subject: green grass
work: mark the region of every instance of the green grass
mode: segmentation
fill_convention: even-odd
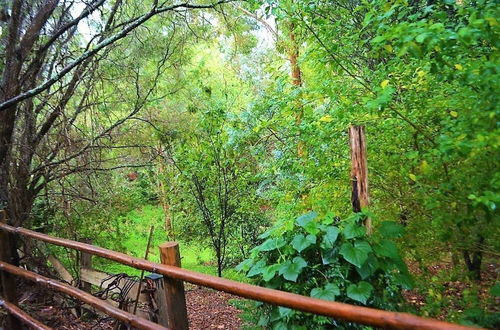
[[[168,238],[164,229],[164,214],[161,207],[152,205],[145,205],[139,209],[131,211],[127,215],[120,219],[122,224],[114,247],[109,246],[104,238],[100,239],[99,245],[108,248],[118,250],[132,256],[144,258],[149,235],[150,227],[154,225],[154,232],[152,242],[149,251],[148,260],[160,263],[160,258],[158,246],[162,243],[167,242]],[[186,242],[182,240],[177,240],[179,244],[182,268],[206,274],[217,275],[217,268],[214,254],[210,247],[192,242]],[[106,259],[95,257],[93,260],[94,268],[103,271],[110,273],[124,273],[139,276],[141,271],[131,267],[112,262]],[[246,283],[249,280],[243,275],[231,268],[227,268],[223,273],[223,277]]]

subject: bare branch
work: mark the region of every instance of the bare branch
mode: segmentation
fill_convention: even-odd
[[[92,49],[85,52],[66,66],[58,73],[38,86],[5,101],[0,104],[0,111],[3,111],[16,104],[24,100],[32,97],[41,93],[58,81],[82,62],[98,53],[101,50],[106,47],[127,36],[132,31],[147,21],[154,16],[169,11],[174,11],[177,9],[209,9],[221,4],[229,2],[233,0],[222,0],[213,4],[205,5],[195,5],[187,3],[179,4],[161,8],[152,8],[148,13],[138,17],[122,30],[114,35],[101,41]]]

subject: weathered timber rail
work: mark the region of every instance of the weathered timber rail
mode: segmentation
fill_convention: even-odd
[[[168,279],[175,281],[184,281],[233,294],[245,298],[285,307],[342,320],[387,329],[421,329],[464,330],[473,328],[431,319],[427,319],[406,313],[393,312],[323,300],[238,282],[226,279],[186,270],[178,267],[155,263],[142,259],[133,257],[122,253],[83,243],[55,237],[29,230],[0,223],[0,229],[11,233],[28,237],[52,244],[75,249],[84,252],[111,260],[136,268],[164,275]],[[9,266],[5,267],[6,263],[0,263],[0,268],[8,271]],[[145,328],[141,323],[137,328]]]
[[[80,300],[114,318],[119,320],[128,325],[143,329],[154,330],[165,330],[165,328],[148,320],[144,319],[115,307],[92,295],[72,286],[43,276],[0,261],[0,270],[8,272],[14,275],[22,277],[26,279],[55,290],[64,293]]]
[[[0,299],[0,307],[4,308],[8,312],[13,315],[21,322],[25,325],[30,327],[36,330],[51,330],[51,329],[38,321],[34,319],[28,314],[15,305],[4,300]]]

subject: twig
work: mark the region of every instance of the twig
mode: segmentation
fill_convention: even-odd
[[[138,305],[141,288],[142,281],[144,277],[144,269],[143,271],[142,269],[140,278],[139,280],[138,289],[136,297],[135,306],[134,304],[133,314],[136,314],[137,307]],[[149,236],[146,250],[144,259],[147,260],[151,243],[152,238],[154,229],[154,226],[151,226]]]

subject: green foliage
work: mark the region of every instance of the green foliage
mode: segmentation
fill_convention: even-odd
[[[162,227],[167,218],[173,222],[173,233],[181,243],[184,267],[216,275],[215,264],[227,276],[235,276],[231,267],[246,259],[238,268],[260,284],[319,298],[395,310],[402,309],[399,289],[413,286],[403,259],[422,271],[416,288],[428,300],[418,313],[433,317],[445,315],[451,320],[486,326],[494,324],[483,294],[473,288],[457,299],[446,297],[443,286],[450,278],[431,279],[426,266],[453,258],[455,267],[449,276],[466,281],[460,274],[480,275],[481,261],[499,254],[500,157],[499,100],[499,6],[495,0],[465,1],[350,1],[323,1],[271,0],[246,2],[246,9],[263,13],[277,32],[276,40],[261,24],[235,7],[226,5],[223,11],[183,18],[166,16],[152,19],[130,43],[117,44],[96,72],[103,82],[95,90],[95,117],[74,122],[83,137],[116,120],[139,101],[141,110],[131,124],[125,123],[110,134],[109,142],[102,142],[94,155],[105,165],[146,164],[135,181],[126,180],[127,169],[72,177],[51,184],[44,198],[36,199],[32,227],[69,238],[93,237],[96,244],[142,257],[149,225],[157,226],[154,244],[167,239]],[[346,130],[351,125],[365,125],[367,138],[370,196],[374,235],[367,237],[360,213],[342,221],[333,215],[350,213],[351,189],[349,151]],[[332,325],[331,320],[270,306],[261,306],[262,318],[254,323],[277,328],[310,328]],[[298,51],[297,62],[303,84],[297,87],[290,79],[289,60],[295,47]],[[150,98],[143,98],[146,88],[156,85]],[[120,146],[140,143],[144,145],[122,151]],[[77,167],[86,162],[84,156],[69,165]],[[119,271],[117,267],[98,262],[105,269]],[[465,312],[449,311],[455,305]],[[154,77],[158,69],[162,72],[157,82]],[[498,295],[497,286],[489,294]],[[355,327],[338,323],[338,327]]]
[[[357,214],[343,221],[339,225],[333,224],[332,216],[320,216],[313,211],[294,219],[284,219],[260,237],[265,240],[252,250],[251,257],[240,264],[237,269],[246,273],[248,277],[253,278],[261,285],[326,300],[339,301],[393,310],[401,308],[401,297],[400,292],[402,288],[410,289],[412,281],[407,269],[400,256],[397,248],[391,239],[402,234],[401,228],[393,223],[383,223],[378,235],[367,237],[362,222],[363,215]],[[289,328],[299,327],[312,328],[319,328],[334,321],[323,317],[313,316],[279,307],[260,306],[263,313],[259,324],[273,329],[284,324]],[[338,323],[337,326],[351,328],[356,325]]]

